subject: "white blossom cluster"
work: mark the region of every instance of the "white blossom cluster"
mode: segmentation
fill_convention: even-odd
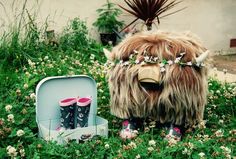
[[[147,51],[144,51],[144,56],[141,58],[137,58],[138,51],[137,50],[133,50],[134,54],[132,54],[129,56],[129,60],[120,60],[112,62],[106,63],[112,67],[113,67],[117,64],[118,64],[123,67],[124,66],[129,66],[137,64],[143,65],[150,64],[159,64],[160,68],[160,72],[165,72],[166,70],[165,66],[170,66],[176,64],[180,65],[181,66],[195,66],[200,67],[205,66],[203,63],[199,62],[193,62],[191,61],[187,62],[183,62],[181,61],[183,57],[186,53],[184,52],[179,54],[181,55],[174,60],[170,60],[162,59],[161,61],[159,57],[151,56],[147,55]]]

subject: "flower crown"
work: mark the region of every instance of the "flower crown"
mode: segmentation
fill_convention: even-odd
[[[177,64],[181,66],[186,66],[201,67],[205,66],[203,62],[202,61],[204,60],[197,60],[193,61],[185,62],[182,61],[183,56],[187,53],[184,52],[180,53],[180,55],[174,60],[168,60],[164,59],[160,60],[161,59],[157,56],[149,56],[147,51],[145,50],[144,49],[143,56],[140,56],[137,60],[137,55],[140,53],[136,50],[135,49],[131,55],[130,55],[128,60],[120,60],[118,59],[110,63],[111,66],[119,65],[122,66],[128,66],[138,64],[142,65],[151,64],[159,64],[160,68],[160,72],[165,72],[165,66],[167,65],[171,66],[169,65]]]

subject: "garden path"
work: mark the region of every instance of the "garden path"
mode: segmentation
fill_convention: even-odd
[[[212,57],[213,61],[212,62],[212,69],[210,71],[210,76],[211,76],[215,77],[221,81],[232,82],[236,82],[236,54],[232,55],[217,55]],[[214,68],[214,67],[218,69],[217,70],[215,69]],[[227,72],[224,71],[227,70]]]

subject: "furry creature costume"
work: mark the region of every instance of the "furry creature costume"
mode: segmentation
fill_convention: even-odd
[[[207,78],[207,59],[203,64],[203,61],[208,57],[208,51],[196,37],[189,33],[178,33],[157,31],[159,32],[143,32],[127,37],[110,52],[106,50],[105,51],[110,67],[108,74],[108,79],[111,98],[111,113],[120,118],[124,119],[128,119],[132,117],[136,117],[143,118],[150,117],[161,123],[168,123],[185,126],[185,127],[194,125],[203,119],[204,108],[207,101],[207,93],[208,89]]]

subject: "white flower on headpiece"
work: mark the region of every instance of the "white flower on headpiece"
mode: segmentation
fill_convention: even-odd
[[[174,62],[175,63],[179,63],[181,59],[181,57],[177,57]]]
[[[123,64],[123,66],[128,66],[129,65],[129,61],[125,61]]]
[[[191,62],[187,62],[186,65],[191,66],[192,66],[192,62],[190,61]]]
[[[196,62],[196,66],[200,67],[201,65],[202,64],[198,62],[197,64]]]
[[[114,62],[110,62],[110,66],[114,67],[115,65],[115,63]]]
[[[186,54],[187,53],[183,52],[179,54],[182,56]]]
[[[121,61],[118,63],[123,64],[123,60],[119,60]]]
[[[133,54],[130,54],[129,59],[132,59],[133,58]]]
[[[141,63],[141,67],[142,66],[146,64],[145,61],[142,61]]]
[[[157,62],[158,58],[159,57],[155,57],[153,58],[154,62]]]
[[[163,63],[161,63],[159,64],[161,68],[165,66],[165,64]]]
[[[150,58],[148,57],[150,56],[144,56],[144,60],[148,62]]]
[[[173,62],[172,60],[168,60],[167,62],[170,66],[171,64],[172,66]]]
[[[165,68],[163,67],[161,67],[160,70],[160,72],[165,72]]]
[[[135,64],[139,64],[141,62],[139,60],[135,60]]]
[[[138,51],[136,50],[132,51],[136,54],[138,54]]]

